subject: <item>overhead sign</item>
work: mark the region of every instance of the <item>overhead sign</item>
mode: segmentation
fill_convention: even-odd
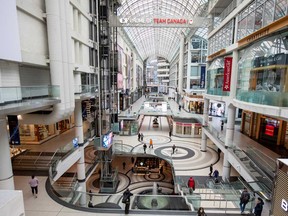
[[[208,19],[209,18],[199,17],[150,17],[128,17],[116,16],[112,15],[115,16],[110,18],[114,21],[111,22],[111,26],[126,27],[175,27],[179,28],[196,27],[201,27],[205,26],[205,23],[209,24]]]

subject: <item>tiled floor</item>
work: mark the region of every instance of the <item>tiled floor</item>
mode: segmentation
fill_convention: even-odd
[[[171,140],[169,139],[168,132],[169,132],[168,125],[166,118],[162,117],[161,118],[162,127],[158,129],[153,129],[149,127],[150,117],[143,118],[144,119],[141,131],[145,136],[143,141],[148,143],[150,138],[152,138],[154,142],[154,148],[152,149],[147,148],[147,154],[154,154],[152,155],[164,154],[171,157],[172,149],[172,145],[174,144],[178,147],[178,151],[172,157],[176,175],[187,179],[190,176],[207,176],[209,172],[209,165],[214,163],[214,169],[218,169],[221,175],[222,171],[223,157],[222,153],[220,159],[217,163],[218,156],[213,143],[208,142],[208,152],[200,152],[200,138],[195,139],[187,138],[181,138],[173,136]],[[81,212],[67,208],[53,201],[48,195],[45,190],[45,182],[48,177],[38,177],[39,181],[40,181],[38,198],[32,197],[30,188],[27,182],[30,177],[22,176],[14,176],[15,184],[16,189],[23,191],[25,207],[25,212],[26,216],[71,216],[94,215],[96,213]],[[74,128],[56,137],[39,146],[33,145],[32,146],[26,145],[25,148],[31,148],[36,151],[54,151],[59,147],[69,143],[75,135]],[[236,129],[234,138],[239,144],[239,148],[244,148],[248,145],[260,148],[271,157],[275,158],[278,156],[274,153],[243,135]],[[124,144],[130,145],[134,147],[133,152],[143,153],[143,149],[142,144],[138,141],[137,136],[115,136],[114,140],[122,140]],[[191,115],[182,109],[180,113],[178,110],[178,106],[176,102],[170,100],[170,106],[173,111],[174,115],[188,116]],[[144,100],[144,97],[143,97],[134,104],[132,113],[138,111]],[[220,130],[220,122],[219,118],[213,118],[212,123]],[[190,160],[184,156],[189,154],[189,149],[193,150],[194,153],[193,160]],[[232,169],[232,176],[237,175],[236,171]],[[121,165],[119,168],[120,172],[125,173]],[[97,215],[107,215],[103,213],[97,213]],[[224,128],[223,135],[225,135],[225,126]],[[121,214],[114,214],[116,215],[123,215]],[[113,214],[107,214],[113,216]]]

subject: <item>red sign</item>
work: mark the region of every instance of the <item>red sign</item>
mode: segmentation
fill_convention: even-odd
[[[231,76],[232,70],[232,59],[234,58],[230,57],[226,57],[224,60],[224,76],[223,87],[223,91],[230,91]]]
[[[269,136],[273,136],[274,134],[274,128],[276,128],[272,125],[266,125],[265,130],[265,134]]]
[[[189,19],[184,19],[180,18],[182,19],[176,18],[177,19],[173,18],[154,18],[153,20],[154,24],[192,24],[193,22],[193,20],[192,19],[188,20]]]

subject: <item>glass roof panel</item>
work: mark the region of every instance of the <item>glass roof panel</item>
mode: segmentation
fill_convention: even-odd
[[[206,12],[208,4],[208,0],[137,0],[121,0],[121,5],[118,9],[117,15],[122,17],[131,18],[139,17],[160,18],[170,17],[175,18],[184,18],[182,17],[192,18],[195,16],[206,16]],[[134,45],[143,60],[152,56],[161,56],[171,61],[175,52],[179,47],[181,33],[189,32],[191,28],[183,28],[151,27],[124,27],[124,29]],[[207,28],[199,28],[195,33],[201,37],[207,38]]]

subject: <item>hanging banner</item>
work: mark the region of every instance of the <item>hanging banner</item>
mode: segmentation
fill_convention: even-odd
[[[20,142],[20,140],[19,125],[17,116],[15,115],[8,115],[7,118],[8,116],[8,121],[10,137],[9,142],[10,145],[18,145],[22,144]]]
[[[230,91],[231,76],[232,70],[232,59],[234,58],[230,57],[226,57],[224,60],[224,78],[223,87],[223,91]]]
[[[200,88],[203,89],[205,88],[205,76],[206,66],[201,66],[200,81]]]

